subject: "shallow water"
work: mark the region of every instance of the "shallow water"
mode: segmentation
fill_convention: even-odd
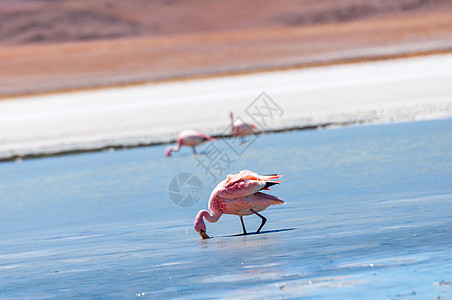
[[[241,232],[240,220],[235,216],[223,216],[217,224],[206,224],[211,240],[201,240],[192,226],[197,211],[206,208],[209,194],[217,182],[201,167],[189,149],[184,149],[170,158],[164,158],[164,146],[118,151],[64,156],[0,164],[0,229],[0,299],[17,298],[240,298],[246,299],[272,297],[318,299],[426,299],[452,297],[452,208],[452,119],[445,120],[292,132],[258,136],[240,156],[226,146],[232,140],[217,140],[214,145],[226,152],[233,161],[224,172],[232,173],[246,168],[264,174],[277,172],[284,175],[282,184],[272,187],[270,193],[287,201],[287,205],[271,207],[262,213],[269,219],[261,235],[233,236]],[[169,200],[168,186],[173,177],[182,172],[193,173],[201,179],[203,190],[201,200],[190,207],[179,207]],[[260,224],[260,218],[251,216],[244,219],[250,232]]]

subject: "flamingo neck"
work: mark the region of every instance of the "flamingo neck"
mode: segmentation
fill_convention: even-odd
[[[182,145],[181,141],[178,139],[175,146],[172,147],[173,150],[171,150],[175,152],[179,151]]]
[[[202,210],[201,213],[202,216],[210,223],[214,223],[218,221],[222,214],[217,212],[213,214],[206,210]]]
[[[231,135],[235,135],[234,136],[238,135],[239,131],[239,129],[236,123],[234,122],[234,118],[232,113],[230,114],[231,122]]]
[[[209,211],[205,210],[200,210],[202,211],[199,211],[196,217],[194,224],[195,230],[199,233],[201,229],[205,231],[206,231],[206,226],[204,221],[204,217],[209,223],[214,223],[218,221],[222,214],[223,213],[215,212],[212,215]]]
[[[178,139],[175,146],[171,146],[167,148],[166,155],[166,156],[170,156],[171,154],[171,152],[176,152],[180,150],[181,146],[181,144],[179,140]]]

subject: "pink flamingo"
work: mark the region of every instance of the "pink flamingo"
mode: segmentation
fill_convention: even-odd
[[[222,214],[230,214],[239,216],[242,226],[244,235],[247,234],[243,220],[243,216],[255,214],[261,218],[262,222],[256,233],[259,233],[261,229],[265,224],[267,219],[259,213],[271,205],[282,204],[286,203],[279,198],[268,194],[258,192],[261,190],[268,190],[270,186],[280,183],[280,181],[270,181],[274,179],[281,177],[282,175],[273,174],[269,175],[259,175],[251,171],[243,170],[238,174],[228,175],[227,178],[218,184],[211,194],[209,202],[209,208],[210,212],[206,210],[199,211],[194,222],[194,227],[204,240],[210,237],[206,234],[206,227],[203,217],[209,222],[213,223],[218,221]]]
[[[258,131],[260,129],[255,125],[250,123],[246,123],[239,119],[238,119],[234,121],[233,113],[231,111],[230,115],[231,125],[231,135],[241,137],[255,133],[254,132],[254,130]]]
[[[180,150],[181,146],[188,146],[192,147],[194,153],[196,154],[196,150],[195,147],[199,145],[208,140],[214,140],[216,139],[212,137],[195,130],[183,130],[183,131],[179,133],[176,141],[176,145],[168,147],[166,151],[166,156],[171,156],[171,152],[176,152]]]

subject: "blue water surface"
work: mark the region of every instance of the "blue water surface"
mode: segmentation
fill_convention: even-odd
[[[197,150],[207,152],[194,157],[190,149],[183,149],[169,158],[164,157],[165,146],[160,146],[36,159],[0,164],[0,299],[121,298],[224,298],[383,299],[443,299],[452,295],[452,119],[279,133],[248,138],[245,149],[237,152],[232,139],[218,140]],[[197,211],[206,208],[211,190],[229,173],[248,168],[261,174],[274,173],[284,174],[283,182],[268,192],[288,202],[283,206],[274,206],[261,213],[269,219],[261,234],[242,236],[239,217],[225,215],[215,224],[206,224],[211,240],[202,240],[192,227]],[[181,172],[193,173],[202,180],[202,199],[190,207],[181,207],[171,201],[168,192],[169,182]],[[224,169],[201,167],[212,159],[212,145],[217,149]],[[250,233],[261,224],[257,216],[244,217]]]

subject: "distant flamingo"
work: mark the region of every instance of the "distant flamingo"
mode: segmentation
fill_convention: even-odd
[[[255,125],[250,123],[246,123],[239,119],[238,119],[234,121],[233,113],[231,111],[230,115],[231,125],[231,135],[241,137],[255,133],[254,132],[254,130],[258,131],[260,129]]]
[[[261,190],[268,190],[270,186],[280,183],[280,181],[270,181],[283,176],[278,174],[266,175],[259,175],[251,171],[243,170],[238,174],[228,175],[226,179],[219,183],[212,192],[210,197],[209,204],[210,213],[206,210],[199,211],[194,222],[194,227],[204,240],[210,237],[206,234],[206,227],[203,217],[209,222],[213,223],[218,221],[222,214],[226,214],[239,215],[243,230],[243,235],[247,234],[243,220],[243,216],[248,215],[255,214],[261,218],[262,222],[256,233],[259,233],[266,222],[266,218],[257,212],[265,210],[268,206],[286,203],[279,198],[274,196],[259,192]]]
[[[208,140],[214,140],[216,139],[212,137],[195,130],[185,130],[181,132],[180,132],[177,138],[175,146],[171,146],[167,148],[166,152],[166,156],[171,156],[171,152],[176,152],[180,150],[181,146],[188,146],[192,147],[193,151],[193,153],[197,153],[195,147],[199,145]]]

